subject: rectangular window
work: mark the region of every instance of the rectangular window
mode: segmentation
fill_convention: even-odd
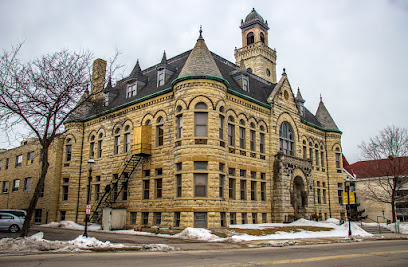
[[[251,200],[254,200],[255,202],[256,198],[256,181],[251,181]]]
[[[240,147],[241,149],[245,149],[245,128],[241,127],[239,127],[239,133]]]
[[[130,224],[136,224],[137,222],[137,212],[130,212]]]
[[[246,200],[246,180],[240,180],[240,199],[242,200]]]
[[[336,153],[335,155],[336,163],[336,168],[341,168],[340,160],[341,156],[341,154],[340,153]]]
[[[39,224],[41,224],[42,220],[42,209],[35,209],[34,222],[34,223]]]
[[[262,213],[262,223],[266,223],[267,221],[267,214],[266,213]]]
[[[219,170],[220,172],[224,172],[225,164],[221,163],[219,163]]]
[[[235,187],[236,189],[235,179],[231,178],[229,178],[229,199],[235,199],[235,190],[236,192]]]
[[[230,215],[230,224],[236,224],[236,213],[235,212],[231,212]]]
[[[144,225],[148,225],[148,223],[149,213],[147,212],[142,212],[142,224]]]
[[[90,145],[90,158],[94,158],[95,147],[95,143],[93,142],[91,142]]]
[[[342,205],[343,205],[343,185],[342,183],[338,183],[338,203]]]
[[[67,161],[71,161],[72,147],[72,145],[66,145],[66,149],[65,160]]]
[[[240,177],[246,177],[246,170],[242,170],[241,168],[240,173]]]
[[[178,162],[180,163],[176,163],[176,171],[179,171],[177,172],[182,171],[182,162]]]
[[[67,201],[68,199],[69,186],[68,185],[64,185],[63,187],[62,185],[62,199],[63,201]]]
[[[100,140],[98,142],[98,158],[101,158],[102,156],[103,142],[104,141]]]
[[[8,169],[9,165],[9,158],[6,158],[5,170],[6,169]]]
[[[312,163],[313,163],[313,149],[311,148],[309,148],[309,158]]]
[[[30,191],[31,187],[31,183],[32,179],[31,177],[27,177],[29,178],[25,178],[24,183],[24,191]]]
[[[161,176],[163,173],[163,169],[161,168],[157,168],[159,169],[155,169],[155,172],[156,176]]]
[[[64,221],[66,218],[66,211],[60,211],[60,221]]]
[[[317,200],[318,204],[321,204],[321,190],[319,187],[317,190]]]
[[[264,133],[260,133],[260,153],[265,153],[265,137]]]
[[[252,222],[253,224],[257,224],[258,222],[257,213],[252,213]]]
[[[261,201],[266,201],[266,184],[265,182],[261,182]]]
[[[124,136],[124,152],[126,153],[130,151],[130,133],[126,133]]]
[[[208,164],[208,162],[206,161],[194,161],[194,169],[197,170],[207,170]]]
[[[261,179],[264,180],[266,179],[266,173],[261,173],[260,176]]]
[[[195,136],[203,137],[207,136],[207,127],[208,113],[204,112],[195,112]]]
[[[149,199],[149,193],[150,185],[150,181],[148,180],[143,180],[143,199]]]
[[[223,140],[224,139],[223,135],[224,129],[223,125],[224,127],[224,116],[220,115],[219,118],[219,139]]]
[[[228,170],[228,174],[231,176],[235,176],[235,169],[233,168],[229,168]]]
[[[222,227],[226,227],[226,213],[224,212],[220,212],[220,226]]]
[[[19,187],[20,180],[19,179],[15,179],[14,181],[13,179],[13,183],[12,192],[14,192],[18,191]]]
[[[317,150],[315,150],[315,156],[316,166],[320,165],[319,164],[319,151]]]
[[[231,124],[228,124],[228,145],[231,146],[235,146],[235,126]]]
[[[251,179],[256,179],[256,172],[252,171],[251,172]]]
[[[137,83],[136,83],[129,85],[127,88],[127,98],[129,98],[133,96],[137,95]]]
[[[254,130],[250,130],[250,149],[251,151],[255,151],[255,132]]]
[[[194,176],[194,183],[195,189],[194,191],[195,197],[206,197],[207,195],[207,186],[208,174],[204,173],[195,173]]]
[[[143,170],[143,173],[144,177],[149,177],[150,175],[150,170]]]
[[[16,162],[15,167],[20,167],[22,163],[23,157],[22,153],[21,155],[16,156]]]
[[[9,181],[3,181],[3,185],[2,190],[3,193],[8,193],[9,183]]]
[[[179,212],[174,212],[174,227],[180,227],[181,213]]]
[[[178,115],[176,118],[177,129],[176,134],[176,138],[182,138],[183,136],[183,119],[182,115]]]
[[[324,152],[321,152],[321,162],[323,168],[324,166]]]
[[[27,165],[29,165],[33,163],[34,159],[34,151],[30,151],[32,152],[28,152],[27,155]]]
[[[225,175],[221,174],[219,176],[219,196],[220,198],[224,198],[224,187],[225,179]]]
[[[95,201],[99,200],[100,196],[100,184],[95,184],[94,186],[95,198],[94,196]]]
[[[325,205],[327,200],[326,199],[326,189],[323,189],[323,202]]]
[[[247,224],[247,213],[242,213],[241,216],[241,223],[243,224]]]
[[[242,81],[242,88],[244,91],[248,91],[249,89],[249,83],[247,79],[245,78],[243,78]]]
[[[122,182],[122,200],[127,200],[128,198],[128,182],[126,181],[127,182]]]
[[[177,195],[175,196],[180,197],[182,197],[182,174],[177,174],[176,177],[176,187],[177,193],[176,193]]]
[[[164,70],[163,70],[159,72],[158,75],[158,85],[156,86],[160,86],[164,85],[165,81],[165,75]]]
[[[195,212],[194,215],[194,227],[197,228],[207,228],[207,213],[205,212]]]
[[[114,139],[114,153],[115,155],[119,154],[120,150],[120,136],[118,135],[119,136],[115,136]]]
[[[303,146],[303,158],[306,159],[307,159],[307,151],[306,153],[307,149],[306,146]]]
[[[157,126],[156,127],[156,136],[157,140],[156,142],[157,146],[162,146],[164,142],[164,138],[163,140],[164,134],[164,125],[162,124]]]
[[[157,199],[162,198],[162,179],[155,179],[155,198]]]
[[[161,225],[161,212],[154,212],[154,225],[159,226]]]

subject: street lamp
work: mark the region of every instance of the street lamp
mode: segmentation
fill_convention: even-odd
[[[350,187],[351,183],[350,179],[346,179],[345,182],[346,182],[347,198],[348,198],[347,205],[347,210],[349,225],[348,234],[349,238],[352,234],[351,229],[351,214],[350,197]],[[347,185],[348,182],[348,187]]]
[[[93,166],[95,162],[92,156],[88,161],[89,171],[88,181],[87,192],[87,201],[85,223],[85,227],[83,236],[86,237],[88,237],[87,227],[89,220],[89,211],[90,213],[89,206],[90,196],[92,176],[92,166]]]

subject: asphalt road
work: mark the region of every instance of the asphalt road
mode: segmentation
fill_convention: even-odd
[[[99,267],[104,266],[268,266],[272,265],[299,266],[371,266],[408,266],[408,240],[392,240],[388,241],[369,241],[354,243],[344,243],[267,248],[212,250],[188,251],[160,252],[127,252],[60,254],[44,254],[36,255],[0,256],[0,266],[22,266],[26,267],[37,266],[56,266],[60,267],[75,266]]]

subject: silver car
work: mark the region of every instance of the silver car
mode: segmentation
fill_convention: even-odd
[[[22,230],[24,220],[20,219],[19,217],[9,213],[5,213],[1,212],[0,215],[0,230],[7,230],[13,233],[20,231],[21,228]]]

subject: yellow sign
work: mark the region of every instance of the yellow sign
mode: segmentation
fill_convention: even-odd
[[[347,204],[356,204],[355,199],[355,193],[353,192],[343,192],[343,204],[347,205]],[[348,198],[348,193],[349,195],[350,203],[349,203]]]

